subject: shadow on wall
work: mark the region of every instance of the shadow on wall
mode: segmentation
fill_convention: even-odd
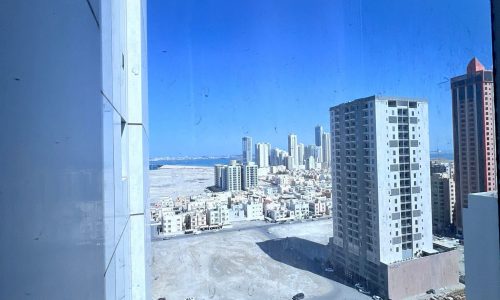
[[[286,238],[275,239],[257,243],[261,250],[275,260],[299,269],[305,270],[332,280],[335,280],[333,273],[324,270],[329,267],[328,260],[329,250],[328,246],[307,240],[295,237],[288,237]]]

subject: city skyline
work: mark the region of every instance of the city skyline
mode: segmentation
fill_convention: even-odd
[[[462,66],[473,57],[477,57],[491,70],[491,47],[489,23],[489,6],[487,1],[471,3],[457,0],[452,8],[445,3],[426,1],[385,5],[350,3],[343,1],[298,2],[291,7],[279,2],[219,2],[213,5],[206,2],[178,1],[161,2],[152,0],[149,20],[150,96],[151,156],[216,155],[239,153],[239,138],[245,135],[258,137],[284,149],[287,141],[281,137],[292,131],[303,138],[304,144],[314,144],[314,134],[309,130],[318,124],[327,125],[330,106],[371,94],[391,96],[396,95],[429,99],[431,149],[452,150],[452,123],[449,78],[465,73]],[[399,31],[390,30],[397,23]],[[424,15],[427,21],[422,25],[421,19]],[[221,138],[230,142],[221,144]],[[252,22],[258,17],[261,23]],[[478,16],[472,20],[470,14]]]

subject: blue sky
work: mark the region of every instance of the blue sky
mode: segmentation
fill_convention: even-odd
[[[337,104],[372,94],[425,98],[429,101],[431,149],[452,150],[452,126],[449,78],[464,73],[469,60],[475,56],[488,68],[492,66],[489,0],[464,1],[460,0],[357,1],[283,0],[148,0],[148,42],[150,157],[165,156],[241,154],[241,136],[248,135],[253,137],[254,142],[269,142],[274,146],[286,149],[288,132],[296,133],[300,143],[314,144],[314,125],[321,124],[327,131],[329,127],[328,108]]]

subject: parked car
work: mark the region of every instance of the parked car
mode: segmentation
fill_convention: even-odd
[[[359,288],[358,291],[359,292],[363,294],[369,295],[370,293],[371,292],[363,288]]]
[[[359,283],[357,283],[354,285],[356,289],[360,289],[364,287]]]
[[[382,300],[382,298],[380,296],[374,295],[372,297],[373,300]]]
[[[299,293],[295,295],[292,297],[292,300],[300,300],[305,298],[305,297],[304,293]]]
[[[334,269],[332,268],[325,268],[325,272],[334,272]]]
[[[426,291],[426,294],[435,294],[435,290],[434,289],[430,289]]]

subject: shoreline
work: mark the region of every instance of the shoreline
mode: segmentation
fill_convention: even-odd
[[[157,169],[211,169],[214,167],[208,166],[203,166],[185,165],[163,165]]]

